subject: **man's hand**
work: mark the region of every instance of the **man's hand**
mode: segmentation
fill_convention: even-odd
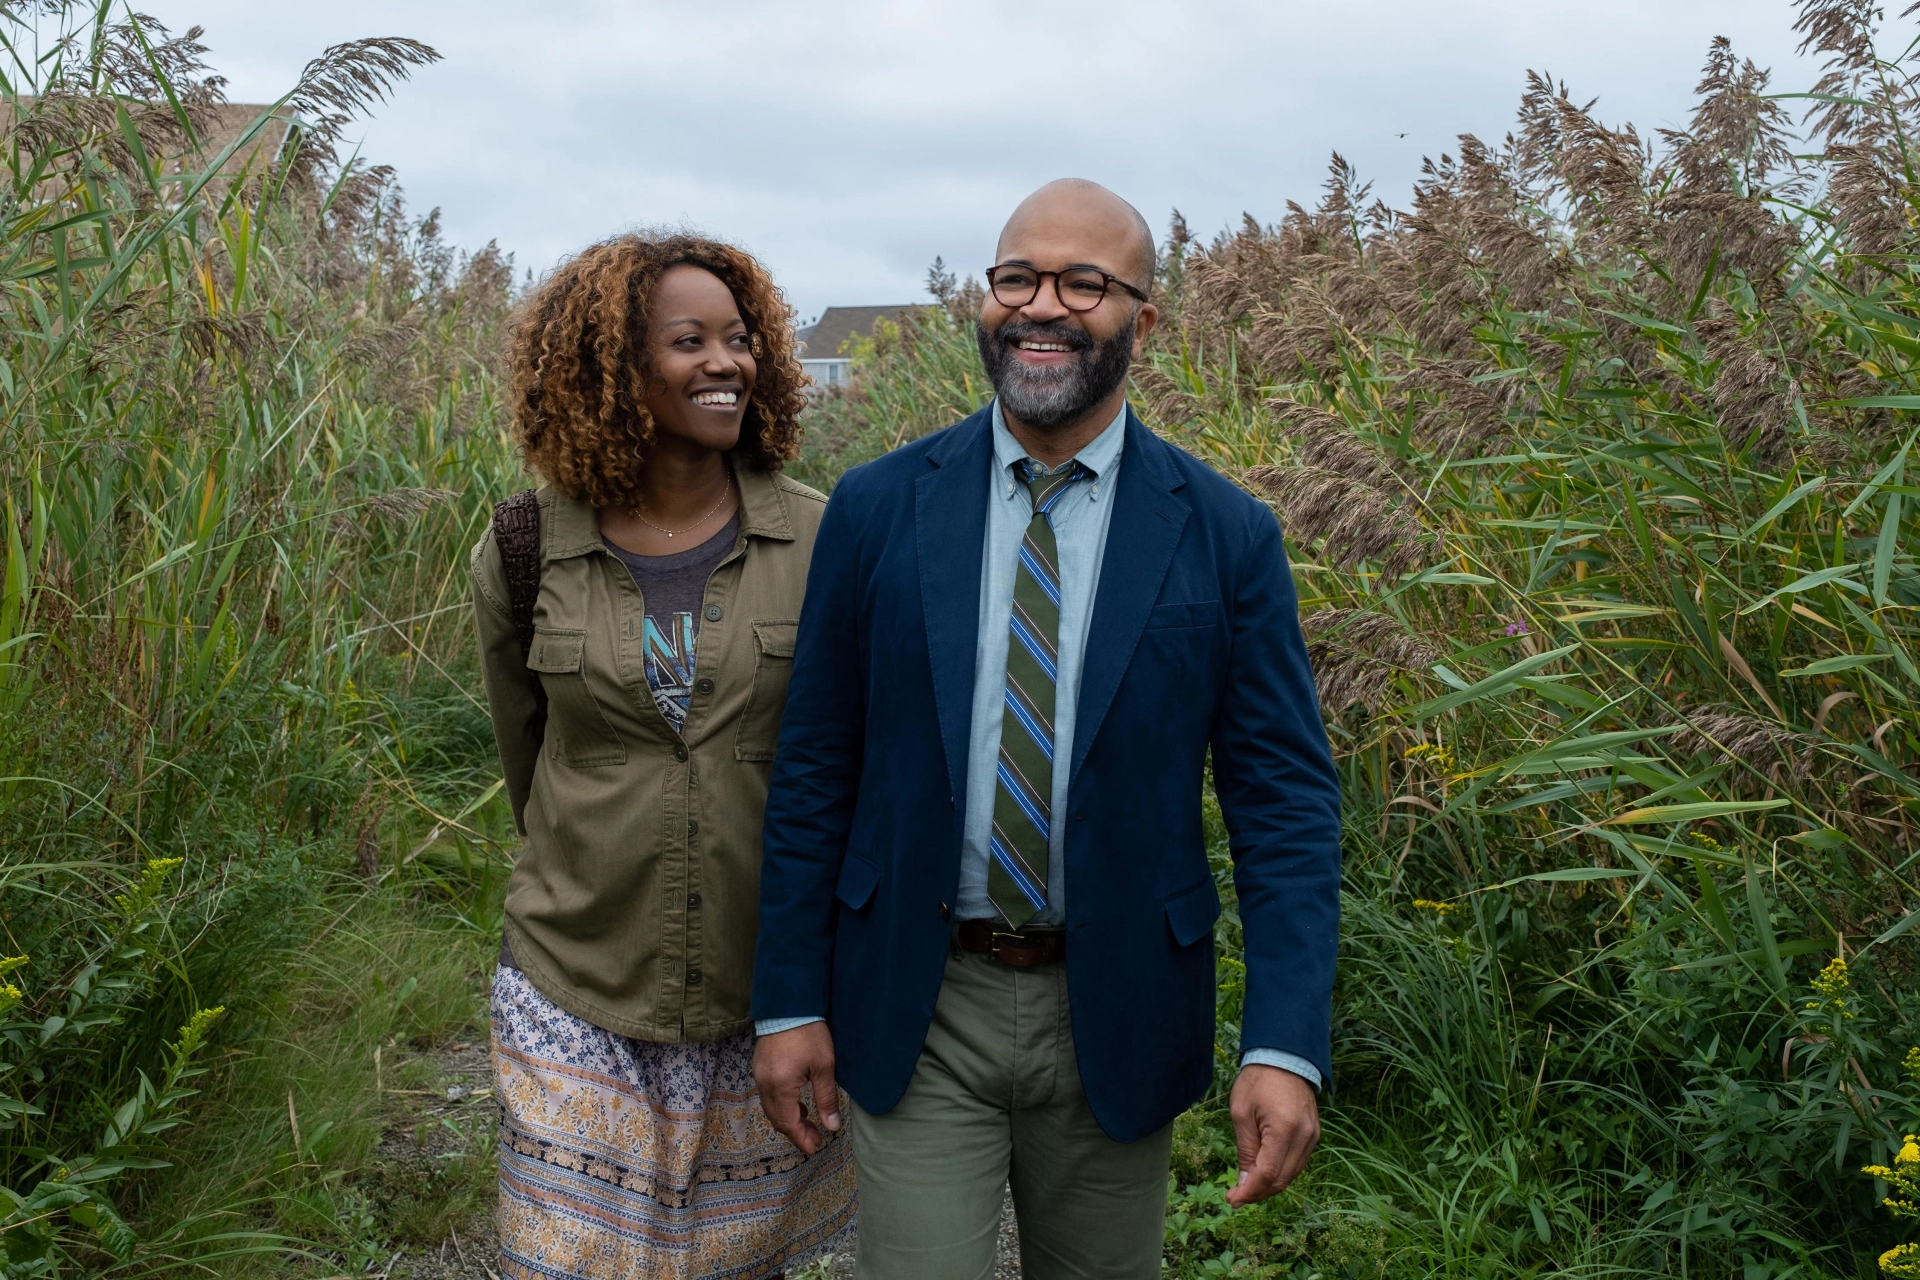
[[[1318,1143],[1320,1130],[1314,1086],[1290,1071],[1252,1063],[1241,1069],[1232,1091],[1230,1109],[1238,1152],[1240,1183],[1226,1194],[1228,1202],[1237,1207],[1262,1201],[1282,1191],[1301,1171]]]
[[[773,1127],[809,1156],[825,1145],[826,1137],[807,1117],[803,1103],[802,1088],[811,1082],[813,1100],[827,1131],[838,1131],[843,1123],[838,1111],[839,1094],[834,1076],[835,1056],[831,1034],[825,1022],[814,1022],[756,1040],[754,1056],[754,1074],[763,1110]]]

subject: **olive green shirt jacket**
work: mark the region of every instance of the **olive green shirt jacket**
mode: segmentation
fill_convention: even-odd
[[[747,1031],[758,908],[762,818],[811,552],[826,499],[804,485],[736,465],[742,506],[738,544],[707,581],[696,644],[695,685],[683,735],[675,733],[657,707],[643,672],[643,599],[628,570],[604,547],[593,508],[543,486],[539,493],[543,569],[531,651],[524,658],[512,623],[501,558],[490,530],[473,551],[471,564],[484,679],[507,791],[523,842],[505,896],[506,937],[516,964],[554,1004],[606,1030],[646,1041],[705,1041]],[[543,742],[534,722],[536,681],[546,689],[549,707]]]

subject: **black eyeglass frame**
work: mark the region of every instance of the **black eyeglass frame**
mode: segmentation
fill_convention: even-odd
[[[995,265],[985,270],[989,291],[1000,304],[1013,309],[1030,304],[1044,285],[1047,277],[1052,276],[1055,297],[1066,310],[1081,314],[1096,309],[1107,296],[1113,286],[1118,285],[1141,303],[1149,301],[1149,295],[1120,277],[1091,266],[1075,266],[1059,271],[1039,271],[1023,263],[1009,262]],[[1077,273],[1101,276],[1103,288],[1100,298],[1087,307],[1074,307],[1060,290],[1060,280],[1064,275]],[[1032,292],[1018,302],[1014,302],[1000,296],[995,285],[995,273],[1010,267],[1032,272],[1035,278]]]

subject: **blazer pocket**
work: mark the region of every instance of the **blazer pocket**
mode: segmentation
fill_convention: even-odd
[[[1214,924],[1221,914],[1221,905],[1213,882],[1209,879],[1181,892],[1166,903],[1165,910],[1167,919],[1177,946],[1186,947],[1212,937]]]
[[[1168,629],[1212,626],[1217,624],[1221,608],[1219,600],[1192,602],[1179,602],[1156,605],[1149,613],[1146,623],[1146,629]]]
[[[755,644],[755,664],[753,680],[746,704],[741,714],[736,737],[736,760],[769,761],[774,758],[780,723],[792,670],[797,634],[797,621],[753,621]]]
[[[626,749],[587,684],[583,667],[585,632],[537,628],[527,659],[527,668],[539,674],[549,702],[546,735],[555,760],[574,768],[601,767],[626,763]]]
[[[848,854],[843,859],[843,863],[836,887],[836,898],[848,909],[857,910],[866,905],[872,896],[880,877],[880,868],[863,858]]]

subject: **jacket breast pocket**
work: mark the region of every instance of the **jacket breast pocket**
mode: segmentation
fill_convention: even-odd
[[[797,621],[754,621],[755,661],[753,680],[747,702],[740,717],[736,740],[736,758],[745,761],[769,761],[774,758],[780,723],[792,670],[797,633]]]
[[[1219,600],[1210,601],[1165,603],[1157,605],[1150,611],[1145,625],[1147,630],[1168,630],[1217,626],[1221,608]]]
[[[582,768],[618,765],[626,762],[626,749],[587,684],[583,664],[585,637],[584,632],[539,628],[536,632],[527,660],[527,668],[539,674],[549,705],[546,734],[554,759],[570,767]]]

